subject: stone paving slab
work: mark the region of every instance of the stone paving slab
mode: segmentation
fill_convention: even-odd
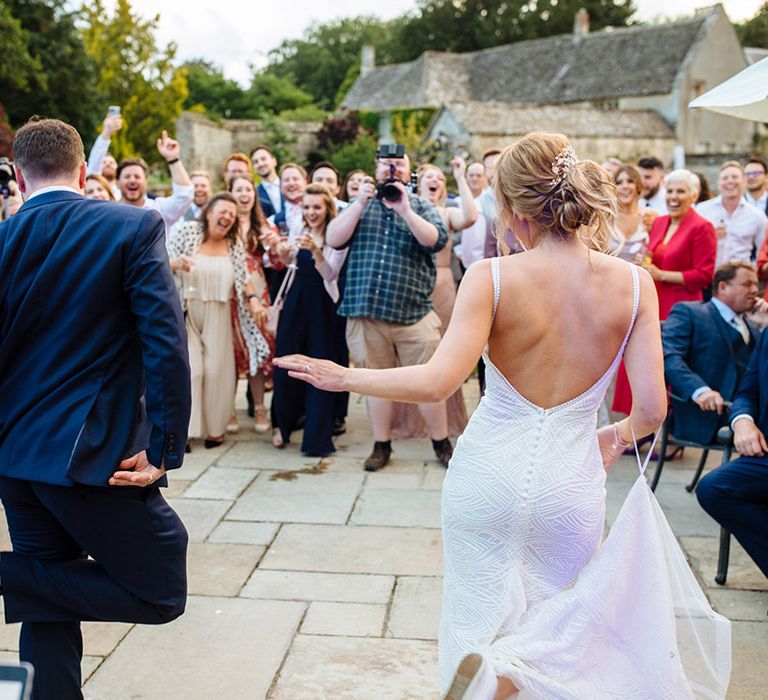
[[[731,538],[729,562],[726,587],[721,589],[713,580],[716,573],[719,548],[719,533],[717,537],[685,537],[679,538],[682,546],[692,567],[697,573],[704,586],[722,590],[735,589],[758,590],[768,591],[768,581],[755,564],[735,539]]]
[[[376,525],[402,527],[440,528],[440,492],[420,489],[407,490],[401,489],[383,489],[365,488],[356,504],[350,523],[358,525]]]
[[[442,586],[442,577],[404,577],[398,577],[389,620],[385,636],[390,637],[429,640],[437,640],[441,606]]]
[[[387,609],[387,605],[378,605],[359,603],[347,603],[325,602],[312,602],[301,626],[301,634],[349,637],[381,637]]]
[[[364,479],[364,473],[352,474],[332,473],[320,471],[316,473],[291,473],[280,479],[271,479],[265,474],[255,481],[243,494],[229,513],[227,518],[239,520],[297,522],[302,523],[333,523],[342,524],[347,521]]]
[[[768,624],[756,622],[745,622],[737,621],[732,624],[733,664],[733,670],[726,700],[766,700],[766,651],[768,647]]]
[[[227,520],[221,522],[209,536],[208,541],[214,543],[229,544],[269,545],[273,540],[280,526],[280,523],[231,521]]]
[[[84,687],[85,700],[159,699],[172,700],[194,700],[264,698],[288,648],[305,610],[305,604],[285,601],[265,601],[210,597],[190,597],[185,615],[170,624],[158,627],[136,626],[115,652],[102,664]]]
[[[261,568],[272,569],[333,572],[338,573],[365,573],[433,576],[442,573],[442,549],[440,532],[435,530],[375,527],[365,526],[297,525],[290,524],[283,527],[262,561]]]
[[[437,683],[437,652],[435,643],[409,640],[330,637],[299,635],[294,642],[270,698],[276,700],[430,700],[439,698]]]
[[[192,484],[184,493],[184,498],[194,498],[218,500],[236,500],[241,494],[257,476],[258,472],[253,472],[249,470],[229,468],[211,467]]]
[[[190,542],[203,542],[217,525],[226,512],[231,508],[233,501],[229,500],[213,500],[191,499],[182,497],[169,499],[169,503],[181,518],[188,532]]]
[[[244,597],[285,600],[373,603],[389,603],[395,581],[393,576],[321,573],[315,573],[295,571],[276,571],[260,568],[255,571],[240,594]]]
[[[234,544],[191,543],[188,552],[188,587],[190,595],[237,596],[264,553],[266,547]]]

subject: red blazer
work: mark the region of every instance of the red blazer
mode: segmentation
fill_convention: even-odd
[[[652,257],[653,264],[662,270],[683,272],[685,285],[656,282],[660,311],[660,320],[666,320],[673,305],[680,301],[702,301],[702,289],[712,284],[717,247],[717,239],[713,225],[698,214],[691,208],[683,217],[676,232],[665,247],[662,243],[672,221],[668,215],[658,217],[651,228],[648,250]]]

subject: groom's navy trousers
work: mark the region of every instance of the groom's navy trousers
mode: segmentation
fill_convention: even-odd
[[[16,215],[0,224],[0,491],[14,551],[0,553],[0,576],[7,622],[21,622],[20,659],[34,664],[33,700],[80,700],[81,620],[164,623],[183,613],[186,596],[186,532],[178,517],[165,502],[158,487],[167,483],[164,476],[148,488],[108,486],[109,479],[123,460],[144,450],[150,464],[170,470],[182,465],[189,421],[190,379],[184,323],[167,256],[163,221],[157,212],[113,203],[87,200],[73,190],[55,186],[30,197]],[[156,657],[155,650],[147,649],[147,664]]]
[[[80,698],[81,621],[109,621],[156,624],[172,621],[184,611],[186,596],[186,560],[187,532],[176,514],[165,501],[159,488],[74,486],[65,487],[0,477],[0,490],[14,550],[0,554],[0,574],[7,622],[23,622],[20,638],[20,657],[42,671],[35,676],[35,696],[44,699],[71,700]]]

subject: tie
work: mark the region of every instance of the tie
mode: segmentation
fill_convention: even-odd
[[[750,340],[750,333],[748,328],[746,324],[741,315],[736,315],[732,320],[732,325],[740,334],[745,344],[749,344]]]

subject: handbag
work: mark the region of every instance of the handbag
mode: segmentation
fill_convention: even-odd
[[[276,336],[280,316],[283,306],[294,280],[296,272],[296,265],[292,264],[288,266],[286,274],[281,284],[273,303],[267,308],[267,319],[264,326],[265,331],[271,335]]]

